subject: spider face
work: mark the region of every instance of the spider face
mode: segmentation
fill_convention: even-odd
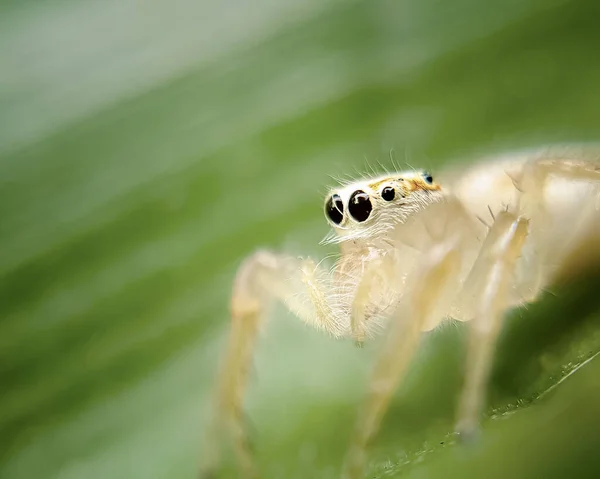
[[[411,205],[425,204],[434,200],[436,194],[441,188],[427,171],[410,171],[352,183],[330,193],[326,197],[324,210],[326,218],[340,236],[347,236],[349,232],[364,231],[385,218],[388,224],[402,222],[413,209]]]

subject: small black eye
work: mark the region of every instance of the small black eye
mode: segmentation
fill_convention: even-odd
[[[431,184],[433,183],[433,179],[430,173],[424,172],[423,175],[423,177],[426,183]]]
[[[388,186],[382,189],[381,196],[385,201],[392,201],[395,197],[395,191],[393,187]]]
[[[338,225],[343,221],[343,215],[344,211],[342,199],[339,195],[335,194],[329,198],[326,204],[325,211],[326,216],[335,224]]]
[[[350,215],[358,222],[363,222],[367,220],[372,210],[372,204],[368,194],[361,190],[357,190],[351,195],[349,202],[348,207]]]

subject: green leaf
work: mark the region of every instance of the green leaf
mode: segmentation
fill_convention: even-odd
[[[357,175],[369,164],[399,162],[435,170],[448,161],[466,161],[484,153],[569,141],[596,141],[600,116],[597,8],[593,2],[548,0],[471,1],[235,2],[80,2],[4,2],[0,7],[0,473],[2,479],[192,478],[197,474],[210,397],[228,324],[228,296],[236,266],[243,257],[262,245],[320,258],[332,251],[317,245],[328,229],[322,215],[322,193],[333,176]],[[499,347],[480,439],[473,447],[455,446],[451,426],[464,365],[464,327],[450,322],[428,335],[371,448],[370,477],[598,477],[598,361],[591,359],[600,349],[598,276],[593,274],[556,289],[539,303],[510,314]],[[247,402],[257,457],[265,478],[336,478],[378,342],[358,350],[349,342],[336,342],[306,328],[279,308],[261,338]],[[226,463],[222,477],[238,477],[234,463]]]

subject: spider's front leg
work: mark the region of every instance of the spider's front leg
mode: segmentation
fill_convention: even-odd
[[[346,303],[349,296],[344,291],[353,291],[358,280],[354,261],[360,263],[361,251],[344,254],[332,275],[318,267],[312,260],[298,258],[269,251],[258,251],[245,260],[238,269],[234,282],[231,300],[231,330],[220,375],[212,435],[207,444],[207,451],[202,478],[212,477],[218,467],[219,455],[217,438],[223,433],[227,434],[231,441],[244,478],[258,478],[250,449],[243,419],[243,396],[257,335],[271,300],[278,300],[303,321],[336,337],[347,336],[349,329],[348,311],[352,308]],[[369,302],[362,304],[366,308]],[[368,289],[364,292],[368,297]]]
[[[356,344],[360,347],[367,337],[370,327],[368,314],[368,310],[370,306],[376,305],[383,309],[387,306],[392,306],[379,299],[371,297],[374,292],[379,292],[380,295],[386,284],[394,281],[395,267],[395,259],[393,255],[388,255],[381,251],[377,250],[373,250],[370,255],[365,257],[362,265],[360,277],[356,282],[356,287],[353,291],[353,297],[350,309],[350,333]]]
[[[511,296],[511,288],[514,284],[515,267],[529,233],[529,221],[522,217],[517,217],[509,212],[504,212],[497,216],[494,224],[483,244],[477,259],[463,288],[461,299],[470,303],[473,315],[468,346],[465,380],[459,404],[456,431],[464,438],[470,438],[476,430],[485,399],[485,392],[493,360],[493,355],[506,309],[514,302]]]
[[[218,445],[224,432],[230,439],[243,475],[247,478],[258,478],[249,445],[243,417],[243,397],[258,331],[263,321],[267,309],[272,300],[279,300],[304,321],[335,336],[342,336],[345,331],[332,304],[331,295],[326,283],[319,280],[325,273],[318,271],[313,261],[262,250],[255,253],[246,259],[240,266],[235,277],[231,299],[231,329],[223,364],[220,372],[213,426],[207,445],[207,451],[202,478],[213,477],[220,461]]]
[[[404,375],[417,348],[422,330],[429,328],[441,308],[450,311],[452,306],[456,306],[456,298],[462,298],[461,305],[478,316],[473,327],[472,339],[468,355],[471,362],[467,369],[467,382],[463,397],[459,425],[465,431],[470,430],[478,415],[483,399],[483,394],[502,313],[508,303],[508,287],[514,268],[515,263],[527,234],[527,221],[510,213],[504,212],[497,216],[464,285],[466,289],[459,295],[463,286],[460,282],[462,262],[469,247],[470,231],[466,237],[461,237],[460,230],[446,231],[432,247],[422,254],[422,259],[406,281],[410,288],[392,321],[384,346],[376,361],[369,385],[369,390],[355,429],[344,467],[343,479],[362,479],[364,472],[367,445],[376,433],[393,394]],[[442,219],[442,214],[446,209],[446,217],[456,219],[464,212],[456,200],[450,199],[447,203],[435,206],[429,214]]]

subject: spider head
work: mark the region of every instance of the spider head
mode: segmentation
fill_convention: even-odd
[[[397,225],[405,222],[408,217],[429,204],[438,200],[441,196],[441,188],[427,171],[410,171],[351,183],[332,191],[326,196],[324,211],[326,218],[334,230],[334,234],[325,239],[324,243],[337,243],[348,240],[372,238],[379,236]]]

